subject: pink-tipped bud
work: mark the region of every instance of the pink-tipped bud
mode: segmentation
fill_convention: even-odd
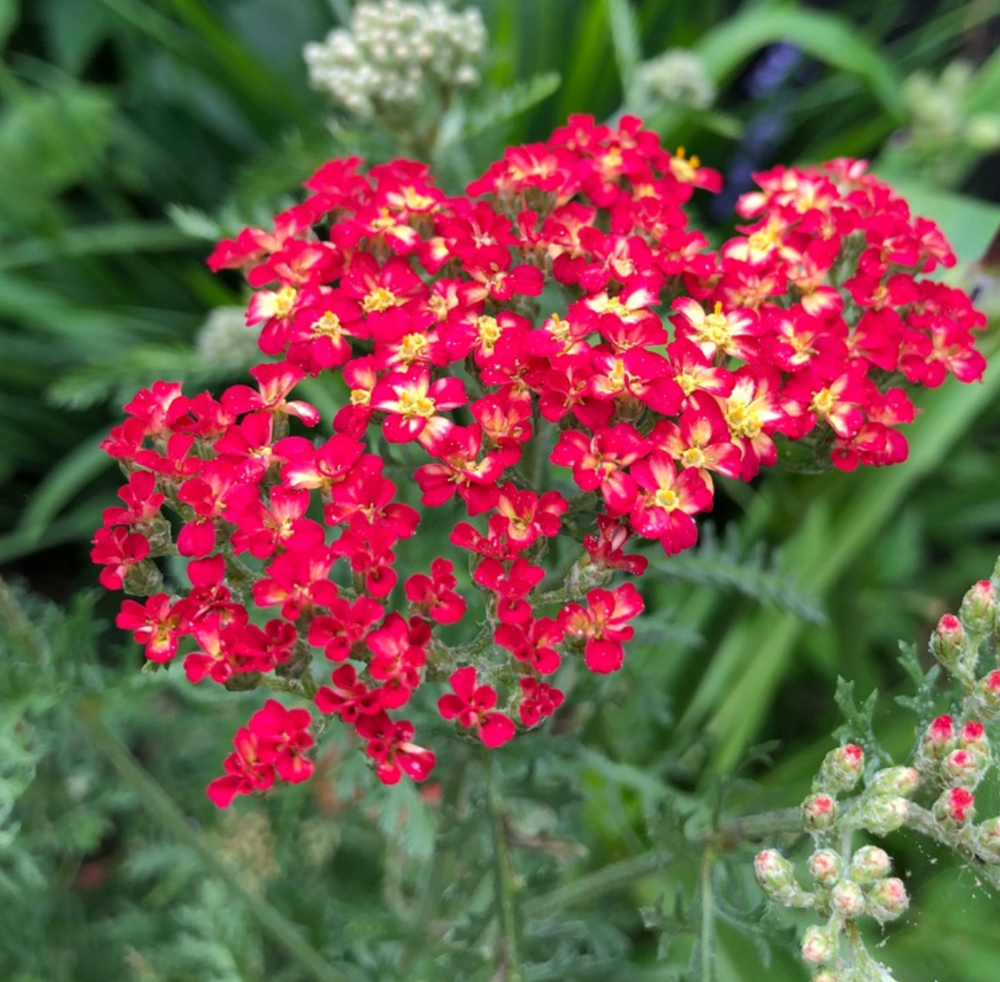
[[[963,748],[988,756],[990,752],[989,738],[982,723],[976,720],[969,720],[962,728],[958,737],[959,745]]]
[[[827,968],[823,968],[811,977],[811,982],[847,982],[846,977],[838,972]]]
[[[897,877],[887,877],[876,882],[869,888],[867,896],[867,913],[881,923],[896,919],[905,912],[909,904],[909,898],[903,881]]]
[[[974,841],[978,853],[992,862],[1000,862],[1000,817],[994,817],[983,822],[974,828]]]
[[[828,794],[820,792],[812,795],[805,799],[801,806],[801,812],[804,825],[809,831],[825,831],[832,826],[836,818],[837,808],[835,799]]]
[[[993,632],[996,620],[996,592],[990,580],[980,580],[970,588],[963,599],[960,609],[959,616],[968,633],[982,637]]]
[[[816,789],[826,789],[834,793],[850,791],[857,785],[864,768],[864,752],[862,748],[852,743],[830,750],[822,763],[816,783]]]
[[[921,742],[921,751],[925,756],[934,761],[941,761],[955,747],[956,739],[954,721],[950,715],[942,715],[932,720],[928,727]]]
[[[882,769],[874,775],[868,789],[868,793],[872,795],[888,795],[908,797],[916,791],[920,782],[920,773],[916,768],[905,766],[895,766]]]
[[[877,795],[864,799],[851,815],[851,824],[856,827],[864,828],[876,835],[885,835],[900,828],[906,821],[909,815],[910,803],[907,798],[897,795]]]
[[[837,852],[829,849],[821,849],[814,852],[810,857],[808,863],[809,873],[818,884],[828,887],[836,883],[841,877],[843,869],[843,860]]]
[[[970,790],[962,787],[953,787],[942,793],[933,806],[933,814],[938,823],[947,829],[957,829],[969,823],[975,814],[974,795]]]
[[[834,913],[848,920],[853,920],[864,914],[866,907],[866,898],[861,886],[849,880],[842,880],[834,885],[830,895],[831,908]]]
[[[941,775],[946,782],[968,788],[974,788],[978,785],[986,770],[989,762],[988,757],[979,752],[965,749],[956,749],[941,763]]]
[[[974,705],[976,713],[987,720],[993,720],[1000,712],[1000,670],[993,670],[977,682],[974,698]]]
[[[966,637],[962,622],[954,614],[946,614],[940,620],[930,639],[930,650],[935,659],[947,669],[952,671],[956,668],[965,649]]]
[[[887,852],[878,846],[866,845],[857,850],[852,857],[849,868],[851,879],[857,883],[868,884],[887,876],[891,869],[891,860]]]
[[[802,940],[801,953],[803,960],[812,965],[826,964],[834,959],[837,949],[837,936],[834,930],[829,926],[812,925],[807,928]]]
[[[754,871],[756,879],[762,890],[769,898],[787,906],[808,906],[808,896],[795,881],[792,864],[775,849],[766,849],[756,855],[754,861]]]

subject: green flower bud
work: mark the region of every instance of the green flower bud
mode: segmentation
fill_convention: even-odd
[[[861,747],[853,744],[848,744],[830,751],[826,756],[820,769],[814,788],[815,790],[826,789],[834,793],[850,791],[857,785],[864,768],[864,753]]]
[[[915,792],[920,782],[920,773],[915,767],[897,766],[882,769],[875,774],[867,790],[869,795],[888,795],[908,797]]]
[[[829,849],[821,849],[814,852],[809,858],[808,865],[810,873],[815,881],[822,886],[831,886],[840,879],[843,871],[843,860],[837,852]]]
[[[891,859],[885,850],[877,846],[867,845],[856,851],[852,857],[849,868],[851,880],[860,884],[869,884],[886,876],[891,871]]]
[[[809,831],[823,831],[829,829],[835,821],[837,810],[836,800],[828,794],[820,792],[812,795],[805,799],[801,806],[801,812],[804,825]]]
[[[862,915],[866,908],[866,899],[861,886],[849,880],[842,880],[833,887],[830,896],[831,911],[845,919],[853,920]]]
[[[901,827],[905,822],[909,814],[910,803],[907,799],[897,795],[878,795],[864,799],[852,814],[852,824],[857,827],[864,828],[876,835],[885,835]]]
[[[972,819],[975,813],[974,796],[971,791],[963,787],[954,787],[944,791],[934,804],[932,810],[935,819],[942,827],[948,830],[955,830],[968,824]]]
[[[974,841],[976,849],[983,857],[992,862],[1000,863],[1000,817],[994,817],[983,822],[974,828]]]
[[[896,919],[908,908],[909,898],[903,881],[897,877],[889,877],[876,881],[870,888],[867,895],[867,913],[881,923]]]
[[[959,785],[971,789],[977,786],[989,765],[989,758],[982,754],[975,751],[964,749],[956,749],[941,763],[941,777],[950,784]]]
[[[771,899],[786,906],[808,906],[808,896],[795,881],[792,864],[775,849],[766,849],[756,855],[754,862],[755,877],[763,892]]]
[[[829,962],[835,957],[837,949],[837,933],[829,926],[810,925],[803,936],[801,951],[803,960],[810,964],[824,964]]]
[[[1000,670],[994,670],[978,681],[973,694],[973,705],[975,713],[988,721],[993,720],[1000,712]]]
[[[980,580],[967,591],[960,607],[959,616],[964,627],[970,634],[981,637],[992,633],[996,622],[996,592],[990,580]]]
[[[962,622],[954,614],[947,614],[942,617],[930,640],[930,650],[935,659],[944,667],[950,671],[954,671],[958,665],[966,644],[966,636]]]

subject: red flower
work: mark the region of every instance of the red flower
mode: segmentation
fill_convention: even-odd
[[[493,709],[497,700],[496,691],[489,685],[476,685],[476,667],[469,666],[456,670],[448,679],[455,693],[441,696],[437,705],[443,719],[455,719],[464,728],[474,728],[484,744],[491,748],[497,748],[512,739],[516,733],[515,725],[507,716]]]

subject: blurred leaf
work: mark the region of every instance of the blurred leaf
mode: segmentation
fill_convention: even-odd
[[[642,53],[636,16],[628,0],[603,0],[610,28],[621,83],[622,91],[627,94],[632,90],[635,73],[642,60]]]
[[[544,100],[559,89],[561,80],[557,72],[548,72],[517,83],[499,92],[491,91],[479,102],[470,107],[461,127],[452,139],[456,141],[467,139],[502,128],[508,122]]]
[[[8,38],[15,28],[20,15],[18,0],[0,0],[0,51],[5,46]]]
[[[94,88],[71,83],[63,83],[47,91],[24,91],[16,101],[10,102],[0,119],[0,172],[5,176],[0,188],[0,219],[11,224],[38,225],[38,211],[50,212],[49,198],[71,186],[99,174],[107,154],[115,105],[108,95]]]
[[[711,75],[720,83],[729,79],[753,54],[766,45],[782,42],[792,43],[811,56],[839,70],[863,78],[881,103],[883,108],[893,119],[902,120],[905,112],[899,88],[899,81],[886,58],[865,36],[845,19],[835,14],[808,9],[784,7],[775,9],[749,9],[729,17],[702,36],[694,48],[704,60]]]

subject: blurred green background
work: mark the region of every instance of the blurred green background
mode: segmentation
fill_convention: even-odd
[[[164,377],[203,387],[238,380],[254,354],[230,328],[246,296],[236,278],[210,276],[203,262],[215,239],[270,220],[322,160],[357,153],[375,162],[420,145],[449,191],[457,191],[510,144],[543,139],[571,113],[644,115],[669,147],[684,146],[727,179],[722,197],[696,201],[695,220],[718,242],[752,170],[843,155],[862,156],[948,234],[962,261],[948,281],[979,290],[981,307],[993,315],[1000,304],[984,255],[999,227],[1000,0],[794,3],[697,0],[479,0],[488,39],[477,86],[421,141],[350,114],[310,86],[302,48],[352,19],[349,0],[0,0],[0,575],[0,978],[13,982],[341,980],[498,979],[485,777],[476,752],[438,732],[440,787],[376,788],[356,754],[331,742],[312,784],[216,814],[202,792],[256,700],[191,687],[175,673],[144,675],[139,653],[110,627],[117,604],[97,594],[88,543],[120,480],[97,446],[137,387]],[[905,466],[854,475],[768,474],[752,487],[732,488],[696,552],[656,563],[643,585],[650,613],[618,678],[574,680],[571,704],[551,734],[532,735],[502,752],[503,779],[524,898],[526,979],[802,979],[783,916],[761,911],[744,850],[709,870],[717,895],[710,928],[718,953],[705,969],[698,829],[727,816],[800,801],[838,723],[832,695],[838,675],[886,694],[875,717],[887,745],[904,754],[915,722],[890,698],[905,686],[896,659],[898,638],[924,643],[931,625],[992,568],[1000,547],[1000,373],[993,364],[981,385],[948,384],[923,398]],[[1000,979],[996,902],[971,875],[900,834],[891,844],[916,899],[883,953],[902,981]],[[699,56],[697,82],[662,70],[661,55],[678,48]],[[982,348],[997,349],[993,324]]]

